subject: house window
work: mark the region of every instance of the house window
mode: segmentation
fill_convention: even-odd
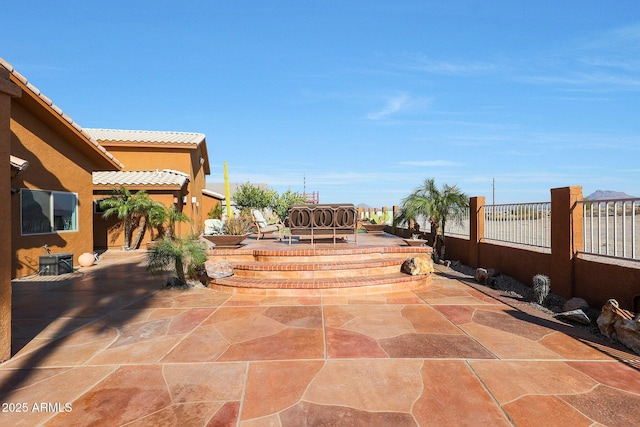
[[[22,235],[52,233],[58,231],[77,231],[77,217],[78,203],[77,194],[65,192],[21,189],[21,215]]]

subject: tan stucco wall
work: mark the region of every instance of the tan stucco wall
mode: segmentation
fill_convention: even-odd
[[[157,170],[170,169],[190,174],[190,181],[187,186],[186,203],[182,207],[182,211],[193,220],[193,231],[200,233],[203,228],[206,211],[203,211],[203,202],[202,189],[206,187],[206,177],[204,169],[200,162],[200,157],[204,155],[202,146],[185,146],[184,148],[174,145],[170,148],[154,147],[146,147],[141,144],[133,146],[125,146],[103,142],[104,147],[125,165],[125,170]],[[187,224],[181,224],[178,231],[179,235],[184,236],[192,232],[192,228]]]
[[[11,193],[10,143],[11,137],[10,124],[12,97],[20,96],[20,90],[16,85],[9,81],[9,74],[4,68],[0,67],[0,177],[0,193],[4,202],[0,204],[0,218],[4,218],[3,237],[0,242],[0,361],[8,360],[11,355],[11,330],[12,308],[12,291],[10,261],[12,257],[12,250],[11,246],[12,232],[6,224],[6,219],[11,217],[11,203],[7,203]]]
[[[203,195],[202,201],[202,207],[203,223],[208,217],[208,212],[210,212],[213,208],[222,203],[222,201],[213,197],[205,195]]]
[[[71,192],[78,194],[78,231],[60,232],[38,235],[22,236],[21,229],[20,194],[11,195],[12,256],[11,261],[12,277],[20,277],[38,273],[39,256],[44,254],[43,245],[47,244],[52,252],[73,252],[75,265],[80,254],[93,251],[93,214],[91,201],[93,192],[91,172],[98,167],[56,131],[51,128],[17,102],[13,102],[11,117],[11,139],[10,148],[12,154],[28,161],[30,166],[13,179],[13,187],[18,188],[38,189]]]

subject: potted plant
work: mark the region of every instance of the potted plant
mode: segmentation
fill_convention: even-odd
[[[166,285],[167,287],[182,288],[186,288],[191,287],[190,281],[199,281],[205,272],[204,265],[208,258],[206,252],[206,248],[203,242],[196,238],[190,237],[185,239],[175,238],[174,239],[164,238],[157,243],[147,254],[147,270],[155,275],[162,274],[166,272],[170,273]]]
[[[382,233],[387,225],[387,224],[390,219],[390,215],[388,211],[384,211],[379,215],[374,212],[367,217],[361,225],[366,229],[368,233]]]
[[[250,224],[248,220],[242,216],[229,219],[224,223],[218,219],[210,219],[205,221],[205,230],[202,237],[215,245],[215,248],[238,248],[241,244],[250,234]]]
[[[420,234],[412,234],[412,238],[403,238],[404,242],[408,245],[413,247],[418,246],[422,246],[426,244],[428,240],[420,238]]]

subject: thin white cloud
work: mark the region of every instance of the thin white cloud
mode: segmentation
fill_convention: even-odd
[[[496,63],[472,61],[440,60],[434,60],[420,54],[408,55],[404,68],[416,71],[422,71],[434,74],[459,76],[464,75],[482,74],[490,72],[495,72],[499,67]]]
[[[390,116],[400,111],[408,105],[409,100],[409,96],[405,93],[392,97],[388,99],[385,106],[380,110],[366,115],[369,120],[380,120]]]

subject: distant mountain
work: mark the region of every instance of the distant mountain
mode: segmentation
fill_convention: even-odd
[[[585,197],[586,199],[591,200],[615,199],[634,198],[636,197],[629,195],[623,192],[612,191],[608,190],[602,191],[604,190],[598,190]]]

